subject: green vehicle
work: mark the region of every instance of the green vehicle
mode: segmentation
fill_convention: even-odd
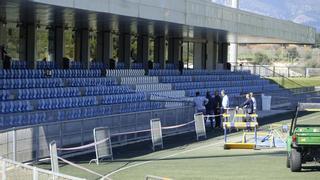
[[[308,162],[320,162],[320,114],[315,114],[315,117],[308,119],[299,121],[298,114],[299,116],[299,112],[309,111],[314,112],[320,112],[320,103],[299,103],[296,109],[296,111],[291,123],[291,126],[288,138],[287,139],[287,167],[291,169],[292,172],[296,172],[301,171],[302,165]]]

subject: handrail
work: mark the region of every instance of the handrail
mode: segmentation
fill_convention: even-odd
[[[287,77],[286,77],[283,75],[279,73],[277,73],[277,72],[266,67],[261,65],[259,65],[259,66],[264,68],[279,76],[286,79],[291,82],[301,87],[305,87],[304,86],[298,83],[293,80],[292,80]]]
[[[262,65],[255,65],[257,64],[251,66],[256,67],[258,67],[256,66],[261,67],[267,70],[272,72],[272,73],[277,75],[295,84],[299,86],[300,87],[304,87],[304,86],[298,83],[293,80],[292,80],[287,77],[286,77],[283,75],[279,73],[277,73],[277,72]],[[268,77],[265,76],[261,76],[263,75],[259,74],[261,77],[266,78]],[[237,67],[239,67],[238,64]]]

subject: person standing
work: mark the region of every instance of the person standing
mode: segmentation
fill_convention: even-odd
[[[223,90],[221,91],[222,101],[222,105],[221,103],[222,107],[222,113],[228,113],[229,105],[229,99],[227,94],[226,94],[225,90]]]
[[[221,110],[221,106],[222,102],[220,95],[219,97],[219,93],[220,92],[216,91],[214,93],[213,105],[214,107],[215,123],[215,127],[217,128],[221,127],[221,119],[220,115],[221,111],[219,110]]]
[[[257,107],[257,103],[255,98],[253,92],[250,92],[250,97],[253,103],[253,113],[256,113]]]
[[[214,115],[214,100],[211,95],[209,91],[207,91],[206,95],[206,99],[208,99],[208,103],[205,106],[206,111],[206,115]],[[210,117],[205,120],[208,120],[209,118],[211,125],[212,130],[214,128],[213,125],[213,117]]]
[[[206,98],[202,96],[201,97],[199,92],[196,92],[196,97],[194,98],[194,102],[196,110],[197,113],[201,113],[206,114],[206,110],[205,106],[208,102],[209,100]]]
[[[246,109],[245,110],[246,114],[250,115],[253,114],[253,102],[251,98],[250,99],[250,94],[246,94],[246,101],[239,106]],[[249,118],[246,118],[245,121],[251,121],[251,120],[250,116]]]

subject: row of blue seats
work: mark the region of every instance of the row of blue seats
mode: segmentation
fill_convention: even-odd
[[[125,64],[123,62],[120,62],[116,63],[116,69],[125,69]]]
[[[13,89],[32,88],[40,88],[59,87],[63,87],[64,85],[63,80],[59,78],[40,78],[38,79],[0,79],[0,89]]]
[[[65,108],[69,108],[80,107],[97,105],[98,103],[97,98],[94,96],[91,96],[87,97],[73,97],[65,98],[47,99],[42,99],[38,100],[37,109],[41,110],[60,109]]]
[[[32,111],[33,109],[32,105],[31,105],[30,101],[4,101],[0,103],[0,104],[1,113],[10,113],[21,112]]]
[[[279,85],[277,84],[266,84],[268,85],[263,85],[263,90],[266,91],[276,91],[280,89]]]
[[[94,107],[76,108],[69,109],[63,110],[58,111],[57,120],[59,121],[63,121],[77,119],[91,118],[93,117],[104,116],[112,114],[112,107],[110,106],[94,106]]]
[[[83,64],[79,61],[69,61],[69,68],[72,69],[83,69],[84,68]]]
[[[177,70],[166,69],[162,70],[161,68],[161,70],[153,69],[154,70],[149,70],[149,76],[175,76],[180,75],[180,72]]]
[[[102,99],[102,104],[117,104],[126,103],[137,102],[146,101],[147,99],[147,97],[145,93],[134,93],[132,94],[115,95],[111,95],[103,96]]]
[[[81,94],[79,88],[72,88],[69,87],[65,88],[50,88],[32,89],[19,89],[17,95],[17,99],[37,99],[52,98],[67,97],[71,97],[80,96]]]
[[[122,85],[124,86],[101,86],[85,87],[84,91],[85,95],[99,95],[116,94],[123,94],[134,93],[135,91],[128,86]]]
[[[0,129],[5,129],[10,128],[23,126],[27,126],[39,124],[49,122],[50,118],[49,119],[45,112],[31,112],[33,113],[28,113],[16,114],[8,116],[0,116]]]
[[[242,91],[242,93],[252,92],[256,93],[254,92],[262,92],[263,90],[263,86],[244,86],[246,87],[241,87]]]
[[[121,104],[121,106],[120,113],[124,113],[135,112],[151,110],[164,108],[164,103],[158,102],[150,102],[150,101],[148,102],[131,103],[129,104]]]
[[[13,60],[9,63],[11,63],[11,68],[14,69],[26,69],[27,67],[27,62],[26,61],[14,60]]]
[[[159,78],[160,82],[164,83],[168,83],[183,82],[192,82],[192,76],[163,76]]]
[[[143,64],[141,63],[132,63],[131,65],[131,69],[144,69]]]
[[[45,77],[45,72],[44,70],[32,69],[0,69],[0,79],[17,78],[15,79],[22,78],[41,78]]]
[[[183,75],[226,75],[230,74],[231,71],[227,70],[200,70],[195,69],[191,70],[183,70]]]
[[[36,64],[37,69],[55,69],[56,67],[55,62],[51,61],[37,61]]]
[[[240,95],[240,93],[238,92],[229,92],[228,89],[224,88],[225,89],[219,88],[204,88],[202,89],[198,89],[186,90],[185,93],[186,91],[186,96],[193,97],[197,96],[196,95],[196,92],[199,92],[201,96],[206,96],[206,93],[209,92],[210,92],[211,95],[213,95],[215,91],[218,91],[220,95],[220,91],[222,90],[226,90],[225,91],[228,95],[230,97],[235,97]]]
[[[116,79],[114,78],[70,78],[66,79],[68,86],[76,87],[93,86],[107,86],[116,85],[117,83]]]
[[[247,86],[259,85],[261,86],[267,84],[267,82],[259,80],[257,81],[225,81],[207,82],[194,82],[178,83],[174,83],[173,85],[176,90],[196,89],[208,88],[215,87],[227,87],[236,86],[238,89],[238,87]]]
[[[5,116],[0,116],[0,129],[5,129],[15,127],[27,126],[45,123],[60,121],[65,121],[69,120],[90,118],[99,117],[114,114],[136,112],[150,110],[159,109],[164,108],[164,104],[160,102],[139,102],[135,103],[125,104],[120,104],[119,108],[113,108],[112,106],[106,105],[96,106],[90,107],[72,108],[63,110],[55,111],[46,111],[48,112],[40,111],[26,113],[14,114],[9,114]]]
[[[106,69],[107,67],[104,63],[100,62],[91,62],[90,65],[90,69]]]
[[[74,77],[100,77],[101,75],[101,70],[94,70],[76,69],[70,69],[66,70],[62,69],[55,69],[57,70],[52,70],[51,73],[52,77],[61,77],[65,78]]]
[[[10,91],[8,90],[0,90],[0,100],[5,101],[3,100],[8,100],[10,97]]]
[[[259,79],[259,77],[251,75],[235,75],[231,73],[227,75],[203,75],[199,76],[199,75],[193,77],[194,81],[200,81],[198,82],[205,81],[224,81],[241,80],[254,80]]]
[[[176,65],[171,63],[167,63],[166,65],[165,63],[165,69],[172,69],[170,70],[174,69],[177,69]]]

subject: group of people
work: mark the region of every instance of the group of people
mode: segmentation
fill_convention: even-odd
[[[209,119],[211,123],[211,127],[214,128],[213,123],[213,116],[215,120],[215,127],[217,128],[221,127],[221,114],[228,113],[229,105],[229,98],[225,91],[223,89],[221,92],[215,91],[213,96],[212,97],[209,91],[207,92],[205,98],[204,96],[200,96],[200,92],[196,92],[196,97],[194,98],[194,102],[197,113],[202,113],[205,115],[210,115],[212,116],[206,119]],[[246,95],[246,100],[239,107],[244,109],[246,114],[253,114],[256,112],[257,106],[256,100],[252,92],[247,94]]]

